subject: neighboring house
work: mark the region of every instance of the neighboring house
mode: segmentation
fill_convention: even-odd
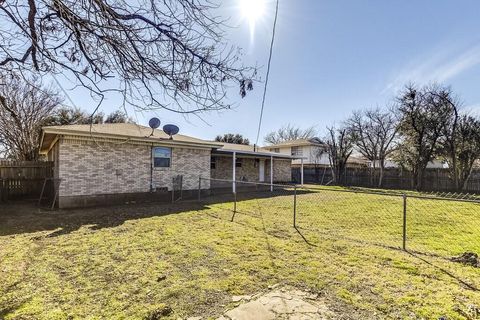
[[[289,155],[300,158],[303,158],[303,163],[304,167],[329,166],[330,164],[326,145],[317,138],[310,139],[301,139],[291,140],[276,144],[263,147],[263,149],[271,152]],[[301,165],[301,159],[292,159],[292,165],[297,167]]]
[[[370,163],[366,158],[359,154],[354,154],[349,157],[347,161],[347,167],[351,167],[349,168],[355,167],[360,168],[364,167],[368,167]]]
[[[208,179],[219,179],[232,180],[234,171],[236,180],[251,181],[264,181],[268,183],[291,181],[291,161],[293,156],[255,150],[250,146],[235,145],[203,140],[183,135],[175,135],[171,140],[162,130],[154,130],[151,136],[152,129],[134,124],[95,124],[91,125],[75,125],[44,127],[41,135],[40,153],[46,155],[49,161],[54,161],[54,177],[60,179],[57,196],[58,206],[62,208],[124,202],[139,199],[151,199],[154,192],[165,195],[172,190],[174,177],[181,176],[183,181],[182,187],[185,192],[198,190],[199,176],[203,178],[201,189],[209,189],[213,186]]]
[[[330,167],[330,163],[327,150],[328,146],[316,137],[311,139],[300,139],[287,141],[277,144],[264,147],[262,148],[271,152],[291,155],[299,158],[292,160],[292,166],[297,167],[301,166],[302,161],[300,158],[303,158],[303,164],[304,168]],[[352,156],[348,158],[347,165],[350,167],[365,167],[368,165],[368,161],[359,155]]]
[[[432,161],[430,161],[427,165],[427,169],[445,169],[449,167],[446,161],[436,159]],[[386,169],[387,168],[400,168],[400,165],[394,161],[390,159],[386,159],[384,164]],[[372,168],[373,167],[373,163],[372,161],[368,161],[368,167]],[[379,161],[375,161],[375,165],[378,169],[380,165]]]

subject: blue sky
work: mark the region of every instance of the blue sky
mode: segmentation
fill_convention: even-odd
[[[397,91],[408,82],[424,84],[434,81],[451,86],[461,98],[466,109],[480,113],[480,18],[480,1],[474,0],[363,0],[280,0],[280,9],[269,86],[260,141],[266,133],[288,123],[301,127],[316,126],[321,137],[325,126],[342,121],[354,110],[388,104]],[[173,123],[180,126],[181,133],[212,140],[216,135],[229,132],[242,134],[255,142],[260,110],[263,84],[257,82],[253,92],[244,99],[232,94],[230,100],[238,104],[234,110],[202,114],[200,119],[195,116],[186,117],[166,111],[139,114],[131,113],[142,124],[146,124],[151,116],[158,116],[165,123]],[[225,0],[220,13],[226,17],[230,17],[230,24],[236,27],[228,31],[229,42],[244,48],[244,62],[261,66],[260,75],[264,79],[273,19],[274,1],[266,0],[267,12],[257,24],[253,41],[250,37],[248,22],[242,20],[237,4],[239,0]],[[93,110],[94,104],[84,92],[69,92],[76,105],[88,110]],[[107,100],[101,110],[107,112],[118,108],[114,101]]]

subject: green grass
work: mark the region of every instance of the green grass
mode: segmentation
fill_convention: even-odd
[[[174,206],[148,205],[70,211],[38,212],[35,208],[0,212],[0,319],[142,319],[153,311],[169,307],[174,311],[166,317],[172,319],[201,315],[214,318],[231,306],[231,295],[256,293],[275,283],[283,283],[320,292],[332,309],[348,318],[436,319],[444,315],[451,319],[476,319],[472,308],[480,307],[480,269],[454,263],[445,258],[468,250],[480,252],[480,208],[478,204],[416,199],[408,199],[408,249],[429,254],[409,253],[401,251],[403,201],[400,197],[347,193],[318,190],[297,197],[297,217],[298,231],[292,227],[292,196],[278,194],[274,197],[239,201],[233,223],[230,202],[205,204],[185,203]]]

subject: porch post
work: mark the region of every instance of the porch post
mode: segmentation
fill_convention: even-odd
[[[233,193],[236,193],[236,153],[235,151],[233,152],[232,173],[233,177],[232,178],[232,189]]]
[[[304,182],[304,161],[302,157],[301,160],[301,179],[300,183],[301,181],[301,186],[303,186]]]
[[[273,191],[273,156],[271,156],[270,161],[271,159],[270,168],[270,189],[272,193]]]

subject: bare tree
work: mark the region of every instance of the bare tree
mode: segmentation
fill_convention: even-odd
[[[314,146],[311,150],[311,154],[313,161],[315,172],[315,179],[316,181],[320,181],[320,171],[318,170],[323,167],[325,171],[327,167],[326,165],[323,161],[325,154],[328,158],[328,151],[327,147],[324,142],[319,139],[318,140],[318,144],[322,144],[321,146],[319,145]],[[323,184],[323,177],[321,181]]]
[[[228,133],[223,135],[218,135],[215,139],[215,141],[229,143],[238,144],[249,145],[250,143],[248,138],[244,138],[241,134],[236,134]]]
[[[52,75],[61,74],[74,80],[74,86],[84,86],[101,103],[105,95],[119,93],[123,98],[125,103],[142,110],[162,108],[175,112],[191,113],[229,108],[224,99],[231,84],[237,84],[242,98],[252,87],[252,79],[255,75],[255,69],[242,66],[240,59],[241,53],[238,48],[232,47],[225,41],[225,21],[215,14],[219,4],[211,0],[131,0],[120,0],[113,2],[94,0],[81,1],[71,0],[44,0],[12,1],[0,0],[0,71],[16,71],[29,80],[32,75]]]
[[[422,190],[425,171],[428,163],[434,159],[438,153],[439,141],[443,137],[446,121],[450,121],[451,117],[454,112],[452,104],[447,101],[445,97],[450,95],[450,89],[434,85],[429,86],[418,89],[413,85],[408,85],[398,98],[399,105],[397,110],[400,116],[399,131],[401,138],[397,154],[402,166],[412,171],[412,179],[413,187],[418,190]]]
[[[442,145],[441,153],[445,158],[449,166],[449,169],[457,190],[461,191],[465,189],[472,172],[473,166],[476,160],[480,158],[480,120],[468,115],[458,115],[458,112],[449,123],[449,127],[445,130],[447,135]]]
[[[328,134],[325,140],[329,157],[330,164],[332,171],[332,175],[335,183],[342,184],[344,183],[344,179],[345,173],[347,166],[347,162],[353,151],[353,140],[350,132],[347,127],[336,128],[334,127],[327,128]]]
[[[78,108],[71,107],[65,106],[59,106],[43,121],[43,125],[46,126],[72,125],[77,124],[98,124],[104,122],[104,115],[101,111],[93,115],[88,114],[87,112]]]
[[[106,117],[104,121],[104,123],[135,123],[135,121],[126,114],[126,113],[119,110],[113,112],[107,116]]]
[[[277,144],[286,141],[300,139],[313,139],[316,135],[316,131],[314,127],[309,127],[305,129],[300,129],[302,128],[292,126],[291,124],[287,124],[276,131],[271,132],[266,135],[263,141],[268,144]]]
[[[378,163],[380,172],[378,186],[382,187],[386,159],[394,151],[394,140],[397,134],[398,127],[398,123],[397,119],[393,113],[388,111],[383,111],[378,108],[356,112],[348,119],[347,124],[351,132],[354,143],[357,150],[361,154],[372,163],[372,178]]]
[[[53,111],[51,115],[44,120],[43,125],[46,126],[72,125],[77,124],[91,124],[114,123],[136,123],[132,118],[128,117],[126,113],[119,110],[113,112],[106,116],[102,112],[98,112],[93,115],[90,114],[86,111],[79,108],[72,107],[66,106],[59,106]]]
[[[30,84],[25,83],[21,78],[10,78],[2,77],[0,80],[3,85],[0,85],[0,143],[3,147],[6,156],[18,160],[36,160],[38,157],[39,133],[45,119],[49,117],[54,110],[63,100],[56,91],[49,87],[44,87],[39,80],[35,80]]]

